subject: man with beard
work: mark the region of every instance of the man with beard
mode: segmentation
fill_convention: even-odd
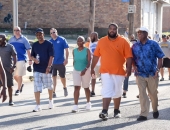
[[[96,32],[92,32],[90,36],[91,41],[89,45],[89,49],[91,53],[93,59],[93,55],[98,43],[98,33]],[[95,74],[92,78],[91,83],[92,89],[91,93],[91,97],[95,96],[95,90],[96,78],[100,77],[99,69],[100,67],[100,59],[94,69],[95,70]]]
[[[14,105],[12,98],[12,94],[13,90],[12,85],[13,87],[13,72],[16,66],[14,65],[16,65],[16,61],[17,57],[16,58],[16,53],[15,49],[13,45],[7,43],[6,40],[6,35],[0,35],[0,55],[4,69],[6,74],[7,82],[8,91],[9,97],[9,104],[10,106]]]
[[[109,25],[108,31],[108,35],[100,39],[94,53],[93,59],[91,67],[91,75],[95,74],[95,73],[94,69],[99,59],[100,56],[101,58],[101,63],[100,70],[102,82],[102,89],[101,93],[103,98],[103,110],[98,116],[104,120],[108,120],[108,110],[111,99],[112,98],[113,98],[114,104],[114,117],[117,118],[121,117],[120,111],[119,109],[121,98],[122,93],[123,91],[122,87],[125,76],[130,76],[131,74],[132,58],[132,54],[130,46],[130,43],[123,37],[118,34],[118,25],[114,23],[113,23]],[[126,68],[126,64],[127,62],[127,66]]]

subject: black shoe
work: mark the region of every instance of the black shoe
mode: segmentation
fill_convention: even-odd
[[[99,114],[99,118],[100,118],[105,121],[108,119],[108,113],[104,112],[102,112]]]
[[[139,95],[135,96],[138,98],[139,98]]]
[[[126,93],[123,93],[122,97],[125,98],[127,98]]]
[[[94,98],[95,94],[92,90],[91,95],[92,98],[93,96]]]
[[[164,78],[161,78],[160,81],[164,81]]]
[[[9,102],[9,106],[13,106],[14,104],[14,102],[10,101]]]
[[[121,117],[120,110],[116,109],[114,109],[114,117],[116,118],[120,118]]]
[[[53,92],[53,98],[56,98],[57,96],[55,92]]]
[[[20,94],[22,92],[24,85],[25,84],[22,84],[20,90]]]
[[[153,112],[153,116],[155,119],[159,117],[159,112],[157,111],[158,112]]]
[[[17,97],[20,93],[20,91],[18,90],[16,90],[15,94]]]
[[[137,121],[143,121],[147,120],[147,117],[143,116],[139,116],[137,119]]]

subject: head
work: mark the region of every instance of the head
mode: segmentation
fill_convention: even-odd
[[[130,31],[128,30],[130,29],[126,28],[126,32]]]
[[[79,36],[77,39],[77,43],[78,47],[83,47],[85,42],[85,38],[83,36]]]
[[[55,28],[51,28],[50,31],[50,37],[51,35],[52,39],[56,39],[58,35],[58,34],[57,30]]]
[[[167,36],[167,40],[169,40],[169,36]]]
[[[38,40],[40,42],[44,41],[44,32],[42,28],[38,28],[36,31],[36,33],[35,33]]]
[[[135,39],[135,35],[133,33],[130,38],[132,39],[130,40],[134,40]]]
[[[118,34],[118,25],[114,23],[111,23],[109,26],[108,33],[108,37],[111,38],[116,38]]]
[[[14,27],[14,31],[13,29],[14,33],[15,38],[16,37],[20,37],[21,35],[21,28],[18,26]]]
[[[92,43],[96,41],[98,41],[98,33],[96,32],[92,32],[90,36],[91,41]]]
[[[6,35],[4,34],[0,34],[0,46],[7,44],[6,43]]]
[[[91,42],[91,38],[89,36],[87,39],[87,42]]]
[[[147,39],[148,38],[148,34],[149,30],[145,27],[141,27],[140,30],[139,28],[137,32],[138,38],[141,42],[142,41]]]
[[[157,34],[157,31],[155,31],[155,34]]]
[[[167,42],[167,36],[166,35],[162,35],[162,40],[163,42]]]

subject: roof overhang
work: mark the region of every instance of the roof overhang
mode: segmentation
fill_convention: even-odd
[[[151,0],[152,2],[156,2],[164,4],[166,4],[170,5],[170,0]]]

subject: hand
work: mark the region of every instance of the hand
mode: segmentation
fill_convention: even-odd
[[[67,65],[68,61],[66,58],[65,61],[62,63],[65,65]]]
[[[29,60],[29,64],[31,67],[32,63],[32,60]]]
[[[92,78],[94,74],[95,76],[95,71],[93,70],[91,70],[91,76]]]
[[[85,68],[83,71],[82,70],[80,76],[83,76],[85,74],[86,70]]]
[[[10,68],[10,73],[13,73],[14,72],[14,68],[12,68],[14,67]]]
[[[51,69],[51,67],[47,67],[46,70],[46,74],[50,73]]]
[[[0,99],[2,96],[2,102],[4,102],[7,98],[6,92],[6,88],[3,88],[0,94]]]
[[[152,77],[154,78],[158,78],[158,75],[159,71],[156,71],[154,76]]]
[[[38,60],[34,58],[34,62],[35,64],[39,64],[39,60]]]

